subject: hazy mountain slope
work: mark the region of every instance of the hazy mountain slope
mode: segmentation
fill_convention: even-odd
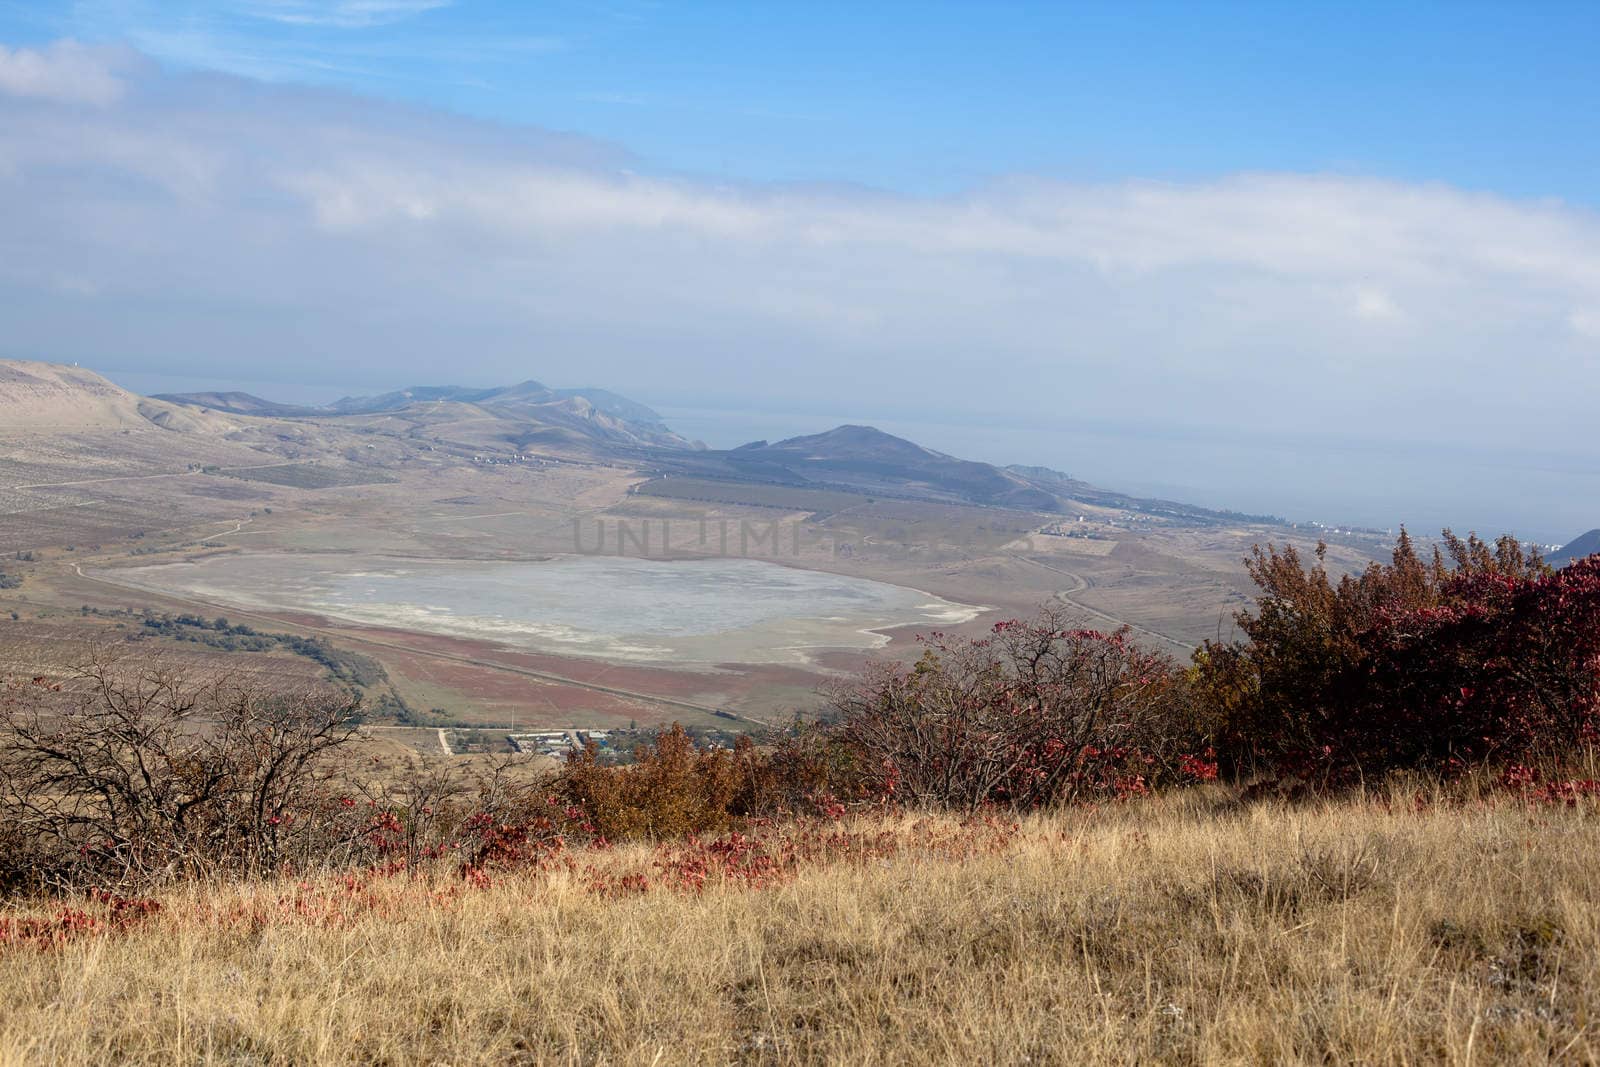
[[[483,389],[452,386],[419,386],[374,397],[346,397],[330,407],[339,414],[364,414],[401,411],[429,404],[456,403],[473,405],[508,421],[528,424],[520,429],[510,429],[502,438],[517,448],[566,440],[593,440],[618,445],[640,445],[669,448],[689,448],[692,443],[669,430],[655,411],[608,391],[597,389],[552,389],[532,379],[512,386]]]
[[[689,448],[691,443],[660,424],[659,417],[651,423],[640,423],[608,411],[581,395],[561,395],[550,389],[540,393],[504,390],[478,401],[476,406],[511,419],[524,419],[618,445],[642,445],[660,448]]]
[[[418,403],[433,403],[451,401],[473,402],[496,391],[455,386],[418,386],[373,396],[341,398],[327,407],[326,412],[337,414],[359,414],[400,410]]]
[[[1161,499],[1143,498],[1101,488],[1056,470],[1040,466],[1009,465],[1004,469],[1057,496],[1079,503],[1205,523],[1245,522],[1279,524],[1285,521],[1277,516],[1247,514],[1207,508]]]
[[[175,404],[139,396],[121,388],[92,371],[74,366],[30,361],[0,360],[0,431],[9,434],[44,434],[64,431],[161,429],[179,432],[221,435],[237,429],[230,420]]]
[[[161,398],[181,404],[237,414],[276,417],[402,416],[418,424],[470,427],[470,432],[460,440],[475,447],[520,449],[574,447],[592,450],[595,446],[690,448],[695,445],[671,431],[654,410],[604,389],[553,389],[533,380],[506,387],[416,386],[374,396],[346,397],[320,408],[281,404],[242,392],[171,394]]]
[[[576,389],[559,389],[554,391],[560,396],[585,399],[606,414],[637,425],[662,430],[668,429],[661,415],[645,405],[605,389],[587,387]]]
[[[659,470],[705,477],[797,486],[826,486],[879,494],[1053,511],[1060,507],[1056,497],[1023,479],[988,464],[954,458],[868,426],[846,425],[826,432],[772,443],[758,441],[733,449],[654,458]]]
[[[1552,566],[1561,567],[1600,552],[1600,529],[1594,529],[1580,536],[1547,559]]]
[[[826,432],[771,443],[760,439],[732,449],[685,454],[638,456],[637,461],[655,473],[774,485],[843,489],[874,495],[917,498],[1058,513],[1086,507],[1112,509],[1192,525],[1275,524],[1282,521],[1270,516],[1247,515],[1108,491],[1047,467],[999,466],[950,456],[868,426],[845,425]]]
[[[199,407],[232,414],[271,417],[295,417],[327,414],[326,409],[278,403],[245,392],[230,391],[169,394],[156,394],[149,399],[192,407]]]
[[[485,404],[523,403],[540,404],[575,398],[586,400],[596,408],[616,418],[646,426],[663,427],[662,417],[652,409],[609,390],[592,387],[553,389],[537,381],[530,380],[511,386],[480,388],[456,386],[417,386],[369,397],[344,397],[330,405],[328,410],[340,413],[355,413],[396,410],[418,402],[451,401]]]
[[[762,447],[736,450],[741,462],[777,459],[805,472],[810,478],[864,489],[917,486],[972,502],[1052,510],[1058,505],[1054,497],[1025,480],[986,463],[958,459],[868,426],[846,425],[824,433],[795,438]]]

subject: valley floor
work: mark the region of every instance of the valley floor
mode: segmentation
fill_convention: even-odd
[[[0,912],[0,1063],[791,1063],[1580,1063],[1600,1057],[1600,820],[1591,806],[1530,806],[1505,793],[1463,803],[1404,795],[1301,807],[1243,803],[1223,789],[1010,822],[886,816],[778,825],[715,843],[637,846],[553,856],[545,871],[492,872],[486,885],[442,870],[171,891],[152,912],[95,901],[15,909]]]

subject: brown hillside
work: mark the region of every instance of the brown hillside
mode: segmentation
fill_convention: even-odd
[[[237,426],[220,417],[157,400],[149,400],[122,389],[95,372],[74,366],[32,361],[0,360],[0,432],[9,435],[51,433],[66,430],[145,429],[158,428],[180,432],[217,434],[231,432]]]

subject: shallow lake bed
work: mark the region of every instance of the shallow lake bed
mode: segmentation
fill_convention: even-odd
[[[136,588],[242,609],[306,612],[358,624],[477,639],[540,652],[649,663],[808,663],[818,649],[870,651],[889,642],[882,630],[910,626],[933,629],[968,621],[984,610],[902,586],[748,559],[663,560],[573,555],[534,561],[422,560],[346,554],[238,553],[185,562],[97,571],[94,576]]]

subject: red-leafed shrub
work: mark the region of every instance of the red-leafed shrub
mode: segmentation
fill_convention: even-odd
[[[1138,648],[1124,632],[1109,634],[1072,628],[1058,611],[1048,610],[1032,620],[999,623],[985,639],[958,640],[936,635],[926,639],[927,651],[913,666],[884,665],[832,693],[832,739],[851,755],[859,790],[900,801],[973,811],[990,803],[1026,808],[1090,798],[1139,796],[1159,782],[1192,778],[1199,765],[1182,762],[1198,746],[1185,676],[1168,657]]]
[[[1367,686],[1353,724],[1363,737],[1370,762],[1386,752],[1410,765],[1438,766],[1454,759],[1465,761],[1504,760],[1558,762],[1595,740],[1600,700],[1600,559],[1587,559],[1559,572],[1535,577],[1486,574],[1463,575],[1448,582],[1441,606],[1385,615],[1368,637]]]
[[[0,915],[0,949],[23,946],[44,949],[54,948],[79,938],[124,931],[161,911],[161,904],[153,899],[129,898],[103,891],[91,891],[86,907],[62,906],[49,915],[20,917]]]
[[[914,665],[879,665],[833,689],[823,723],[795,729],[762,747],[743,739],[731,750],[698,750],[679,726],[639,749],[631,766],[607,766],[592,747],[570,757],[555,786],[561,798],[582,811],[603,839],[663,839],[740,830],[754,817],[799,813],[833,818],[860,806],[936,807],[972,812],[991,804],[1027,808],[1086,799],[1139,798],[1159,785],[1213,780],[1219,769],[1194,720],[1187,676],[1169,658],[1137,647],[1124,632],[1107,634],[1070,627],[1059,612],[1048,611],[1031,620],[998,623],[983,639],[956,639],[936,634],[923,640],[927,651]]]
[[[1333,582],[1321,562],[1307,567],[1292,548],[1257,550],[1250,569],[1262,591],[1255,610],[1237,617],[1246,641],[1224,645],[1209,642],[1196,656],[1196,688],[1205,698],[1227,760],[1235,770],[1261,770],[1341,781],[1407,767],[1440,772],[1486,762],[1560,761],[1594,740],[1600,696],[1600,559],[1589,559],[1555,573],[1508,537],[1491,546],[1475,538],[1463,541],[1445,533],[1445,550],[1424,563],[1404,534],[1391,562]]]

